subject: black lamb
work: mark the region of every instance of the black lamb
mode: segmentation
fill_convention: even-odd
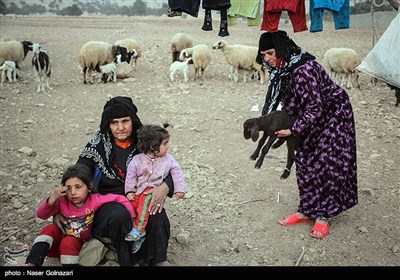
[[[296,140],[293,135],[283,138],[277,138],[275,132],[283,129],[287,129],[291,127],[293,123],[292,118],[287,114],[281,111],[273,111],[270,113],[257,118],[251,118],[246,120],[243,125],[244,129],[243,133],[246,140],[251,138],[255,142],[259,139],[259,131],[263,131],[263,136],[259,141],[256,149],[250,157],[251,161],[258,159],[255,165],[255,169],[259,169],[263,163],[265,157],[272,145],[273,149],[280,147],[286,140],[288,150],[286,167],[280,179],[285,179],[290,175],[291,169],[295,159]],[[262,148],[265,142],[268,137],[270,137],[266,145]],[[261,149],[261,155],[259,155]]]

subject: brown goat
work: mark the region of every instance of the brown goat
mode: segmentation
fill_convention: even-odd
[[[288,150],[286,167],[280,179],[286,179],[290,174],[291,168],[295,159],[296,140],[293,135],[283,138],[277,138],[275,132],[283,129],[287,129],[291,127],[293,123],[292,117],[281,111],[274,111],[270,113],[257,118],[250,118],[245,121],[243,127],[244,128],[243,133],[246,140],[251,138],[255,142],[259,139],[259,131],[263,131],[263,135],[259,142],[255,151],[250,157],[251,161],[258,159],[255,165],[255,169],[259,169],[263,163],[264,159],[270,148],[274,149],[279,147],[286,141]],[[269,137],[267,144],[263,147],[265,140]],[[261,149],[261,154],[259,157],[260,151]]]

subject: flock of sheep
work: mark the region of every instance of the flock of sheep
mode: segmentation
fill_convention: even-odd
[[[210,47],[205,44],[194,45],[192,37],[185,33],[177,33],[172,37],[171,42],[172,63],[170,67],[170,80],[174,81],[177,73],[182,72],[185,82],[189,81],[189,64],[194,64],[194,80],[199,79],[206,80],[205,70],[211,61],[211,49],[221,50],[230,68],[228,77],[232,80],[239,82],[239,71],[243,71],[243,81],[246,82],[248,73],[258,78],[263,85],[267,79],[267,74],[261,65],[256,62],[258,48],[254,46],[249,46],[238,44],[229,44],[226,40],[221,40],[215,43]],[[91,41],[84,44],[79,51],[78,59],[82,74],[84,83],[93,83],[92,76],[93,70],[100,73],[99,80],[106,82],[110,80],[115,82],[117,78],[129,77],[132,69],[137,66],[137,61],[142,55],[142,49],[139,43],[133,39],[117,40],[114,44],[97,41]],[[328,71],[333,79],[339,84],[351,88],[353,79],[359,89],[357,66],[361,63],[361,59],[355,50],[343,48],[331,48],[324,54],[324,61]],[[2,83],[7,77],[10,82],[16,81],[18,65],[23,61],[34,44],[28,41],[18,42],[12,39],[2,38],[0,42],[0,61],[2,73]],[[41,68],[36,67],[39,93],[44,90],[43,84],[48,85],[47,78],[50,74],[50,69],[44,76]],[[46,67],[50,68],[49,61]],[[129,69],[124,71],[118,69]],[[47,53],[41,50],[42,53]]]

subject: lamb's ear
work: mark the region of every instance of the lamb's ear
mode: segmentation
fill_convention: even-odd
[[[251,138],[253,142],[256,142],[258,140],[259,136],[259,127],[256,122],[251,129]]]

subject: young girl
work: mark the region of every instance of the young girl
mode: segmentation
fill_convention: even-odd
[[[124,196],[111,194],[103,195],[97,194],[91,194],[92,180],[91,172],[86,165],[78,163],[67,168],[64,172],[60,185],[55,188],[52,194],[41,203],[36,212],[37,216],[42,219],[46,219],[60,212],[66,218],[65,231],[65,235],[56,225],[52,224],[46,225],[35,239],[32,247],[25,263],[29,266],[42,266],[46,256],[53,257],[60,257],[61,264],[66,265],[78,265],[79,255],[80,250],[83,244],[91,235],[91,230],[94,214],[97,209],[104,204],[110,202],[118,202],[124,205],[130,213],[131,218],[135,218],[135,212],[128,200]]]
[[[153,188],[157,188],[164,180],[166,176],[170,173],[172,177],[174,185],[174,192],[177,199],[181,199],[185,196],[186,187],[182,171],[174,157],[167,153],[169,146],[169,133],[165,128],[155,125],[143,125],[138,132],[138,149],[142,152],[134,157],[128,167],[125,183],[125,192],[127,197],[131,202],[133,207],[138,214],[134,220],[132,229],[127,235],[125,240],[130,241],[135,241],[132,246],[133,254],[139,250],[145,238],[146,231],[145,230],[150,214],[148,208],[152,195],[151,195]],[[159,208],[162,205],[156,204]]]

